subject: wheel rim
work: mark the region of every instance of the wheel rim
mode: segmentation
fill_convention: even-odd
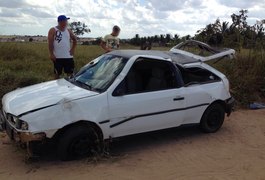
[[[208,126],[212,129],[216,129],[219,128],[220,125],[222,121],[222,116],[220,112],[218,111],[212,111],[208,116],[207,122]]]

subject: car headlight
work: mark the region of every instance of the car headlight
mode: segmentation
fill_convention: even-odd
[[[28,130],[28,126],[27,122],[24,121],[17,118],[18,117],[13,117],[15,124],[16,128],[22,130]]]
[[[24,130],[28,130],[28,123],[24,121],[21,120],[21,129]]]

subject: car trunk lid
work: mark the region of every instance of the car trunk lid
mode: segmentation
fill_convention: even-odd
[[[202,42],[193,40],[190,40],[183,42],[173,47],[170,51],[171,52],[176,54],[180,54],[186,56],[187,56],[200,61],[205,62],[212,60],[214,60],[218,61],[226,57],[227,57],[230,59],[234,58],[235,56],[235,50],[233,49],[223,48],[225,49],[218,50]]]

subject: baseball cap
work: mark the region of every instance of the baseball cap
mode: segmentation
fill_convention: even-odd
[[[66,15],[60,15],[59,17],[58,15],[58,19],[57,17],[58,22],[66,21],[70,19],[71,18],[64,16]]]

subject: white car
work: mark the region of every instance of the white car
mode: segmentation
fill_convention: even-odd
[[[180,126],[186,124],[200,124],[201,129],[205,132],[212,133],[217,131],[222,125],[226,114],[230,115],[234,101],[229,92],[229,83],[225,75],[203,62],[212,59],[234,56],[235,51],[231,49],[226,49],[222,51],[217,51],[205,44],[195,41],[186,41],[166,52],[160,51],[118,50],[103,55],[92,61],[80,70],[74,77],[47,82],[15,90],[5,95],[2,100],[2,106],[1,125],[11,139],[28,144],[35,141],[43,141],[51,138],[56,141],[59,157],[64,160],[88,154],[99,144],[108,139],[135,134]],[[207,50],[208,56],[200,56],[186,51],[191,45],[203,50]]]

